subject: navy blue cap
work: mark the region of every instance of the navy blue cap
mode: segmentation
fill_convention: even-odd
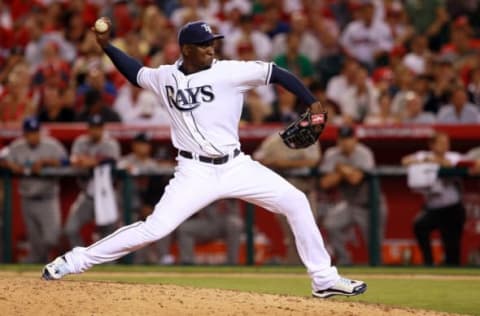
[[[186,44],[199,44],[211,41],[217,39],[223,38],[224,36],[220,34],[213,34],[211,27],[205,22],[201,21],[196,21],[188,23],[182,27],[179,33],[178,37],[178,41],[180,46]]]
[[[23,131],[26,132],[30,132],[39,131],[40,127],[40,121],[35,117],[29,117],[23,120]]]
[[[338,132],[337,137],[340,138],[347,138],[354,137],[355,135],[355,131],[353,127],[346,125],[347,126],[342,126],[338,128]]]
[[[98,114],[96,114],[94,115],[89,117],[88,121],[88,125],[91,126],[103,126],[105,122],[102,116]]]

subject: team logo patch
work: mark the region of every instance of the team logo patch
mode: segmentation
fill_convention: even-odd
[[[202,24],[201,26],[206,32],[211,33],[212,33],[211,27],[210,26],[206,24]]]
[[[324,123],[324,115],[322,114],[316,114],[311,116],[312,123],[313,125],[322,124]]]
[[[176,90],[173,86],[167,85],[165,86],[166,94],[170,107],[174,107],[181,111],[190,111],[200,106],[202,102],[212,102],[215,98],[211,84],[198,87],[192,87],[184,89],[180,89]]]

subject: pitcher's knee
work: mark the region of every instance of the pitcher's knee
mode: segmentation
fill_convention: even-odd
[[[146,217],[148,218],[142,222],[142,229],[145,233],[146,237],[152,241],[152,242],[160,239],[166,236],[172,232],[176,227],[176,226],[165,220],[154,219],[150,217]]]
[[[303,204],[308,206],[309,205],[308,200],[306,194],[296,188],[292,187],[293,188],[285,192],[282,196],[282,201],[288,202],[292,204],[295,203]]]
[[[306,211],[310,212],[310,206],[306,195],[301,191],[293,187],[291,189],[283,193],[280,198],[278,202],[279,206],[279,211],[286,215],[291,212],[302,213],[300,212]]]

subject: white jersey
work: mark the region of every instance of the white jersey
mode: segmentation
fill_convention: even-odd
[[[214,60],[210,68],[205,70],[186,75],[178,69],[181,64],[181,60],[172,65],[163,65],[157,68],[142,67],[137,76],[137,82],[141,87],[151,90],[158,95],[162,106],[169,114],[171,121],[171,137],[174,148],[212,157],[227,155],[240,146],[238,132],[238,127],[242,111],[243,101],[243,93],[248,90],[269,83],[273,63],[257,61],[222,61]]]

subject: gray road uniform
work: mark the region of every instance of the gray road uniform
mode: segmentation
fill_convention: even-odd
[[[85,179],[80,180],[81,191],[72,205],[69,212],[69,216],[65,228],[65,233],[69,240],[71,246],[81,246],[83,243],[80,233],[81,228],[87,223],[93,220],[95,215],[94,202],[94,192],[89,192],[89,182],[93,180],[92,176],[85,181]],[[91,141],[88,135],[82,135],[76,138],[72,146],[71,155],[86,155],[95,157],[100,160],[109,159],[118,160],[120,157],[120,145],[116,140],[105,134],[99,142],[95,143]],[[109,225],[104,227],[99,227],[100,234],[105,235],[113,231],[114,227],[109,227],[113,225]]]
[[[365,241],[368,242],[369,220],[369,195],[368,184],[365,179],[359,185],[352,185],[343,181],[338,186],[338,190],[340,194],[340,200],[332,207],[327,212],[324,219],[324,226],[328,233],[328,237],[329,243],[335,254],[338,264],[351,264],[351,258],[345,244],[350,235],[347,230],[357,224],[363,235]],[[349,165],[366,172],[372,170],[375,165],[374,157],[372,152],[369,148],[359,142],[350,156],[344,155],[337,146],[329,148],[326,152],[319,170],[323,173],[333,172],[339,163]],[[383,219],[386,212],[385,204],[382,197],[380,207]],[[383,231],[380,227],[379,231]],[[383,232],[379,233],[383,236]]]
[[[241,219],[237,201],[230,199],[216,202],[208,206],[195,216],[187,220],[178,227],[177,234],[180,262],[184,264],[195,264],[195,255],[194,248],[196,243],[208,242],[220,238],[224,239],[227,246],[227,254],[226,263],[231,265],[238,264],[238,257],[243,226],[243,221]]]
[[[48,253],[49,249],[57,244],[61,229],[61,217],[59,197],[59,188],[58,179],[54,178],[24,177],[20,179],[19,187],[19,191],[21,199],[21,207],[27,233],[29,243],[31,248],[28,257],[26,261],[33,263],[43,262],[48,259]],[[23,137],[13,141],[10,145],[6,159],[10,162],[23,166],[27,168],[37,161],[47,159],[58,159],[59,161],[66,160],[68,157],[66,150],[60,142],[53,138],[45,136],[41,136],[40,144],[34,147],[30,146]]]

